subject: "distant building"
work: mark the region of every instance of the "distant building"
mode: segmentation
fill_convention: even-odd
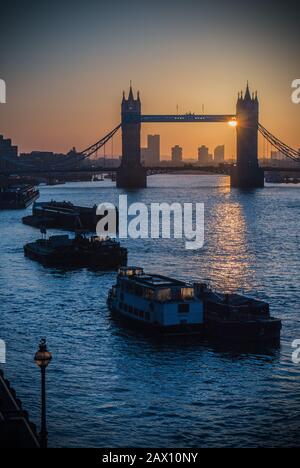
[[[2,136],[4,135],[0,135],[0,157],[15,158],[19,157],[18,156],[18,147],[12,145],[11,139],[6,139]]]
[[[173,163],[177,163],[182,162],[183,156],[183,152],[182,147],[178,146],[180,145],[175,145],[171,150],[171,158]]]
[[[147,138],[147,147],[145,148],[141,148],[141,159],[142,161],[145,166],[158,166],[160,162],[160,135],[148,135]]]
[[[207,164],[212,162],[212,156],[213,155],[209,154],[209,148],[204,145],[202,145],[202,146],[198,148],[198,162],[200,162],[202,164]]]
[[[285,159],[285,156],[279,151],[271,151],[271,160],[281,160]]]
[[[42,151],[33,151],[30,153],[21,153],[20,156],[20,160],[28,164],[36,165],[41,164],[42,164],[46,167],[47,165],[64,162],[66,158],[66,154],[57,154],[52,152]]]
[[[148,147],[141,147],[141,163],[145,166],[149,165],[148,164]]]
[[[219,163],[220,163],[224,162],[225,156],[225,147],[224,145],[220,145],[216,147],[214,151],[214,162]]]
[[[148,156],[153,165],[159,165],[160,159],[160,135],[148,135],[148,148],[149,154]]]
[[[5,139],[2,134],[1,136],[0,134],[0,170],[7,170],[12,168],[11,164],[10,166],[9,160],[14,160],[18,158],[18,147],[12,145],[11,139]]]

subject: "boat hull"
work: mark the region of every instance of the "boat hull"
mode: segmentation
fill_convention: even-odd
[[[252,342],[263,343],[267,342],[274,343],[280,342],[280,334],[282,326],[280,319],[268,319],[243,321],[215,321],[207,321],[206,326],[207,337],[214,340],[235,343],[254,343]]]
[[[25,196],[20,199],[11,200],[3,201],[0,200],[0,210],[18,210],[25,209],[33,203],[39,198],[39,192],[40,191],[36,190],[29,196]]]
[[[71,250],[61,250],[63,251],[53,253],[43,252],[35,248],[33,244],[28,244],[24,246],[24,252],[25,256],[46,266],[69,268],[76,268],[87,267],[100,270],[116,270],[121,266],[125,266],[127,263],[127,253],[126,249],[121,248],[118,252],[108,253],[82,252]]]
[[[198,336],[205,337],[205,329],[203,324],[185,324],[165,326],[161,326],[161,325],[143,321],[132,318],[121,313],[115,307],[108,306],[112,317],[118,324],[127,328],[140,331],[147,335],[160,337],[164,336],[169,337]]]
[[[23,224],[25,224],[35,228],[39,228],[43,227],[47,229],[62,229],[70,231],[75,231],[79,228],[83,230],[96,233],[97,225],[103,215],[97,215],[97,207],[88,208],[74,205],[69,203],[51,202],[43,202],[33,207],[33,211],[32,215],[27,216],[22,219]],[[116,228],[118,232],[118,212],[116,212]]]
[[[139,330],[147,334],[157,336],[183,336],[196,335],[208,340],[221,342],[245,344],[248,343],[264,343],[277,344],[280,342],[281,322],[279,319],[269,319],[253,321],[230,322],[224,321],[207,321],[202,324],[181,324],[173,326],[163,326],[144,321],[125,315],[116,308],[108,301],[108,305],[112,318],[122,325],[132,329]]]

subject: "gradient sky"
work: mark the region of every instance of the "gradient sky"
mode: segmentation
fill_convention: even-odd
[[[258,90],[260,102],[260,120],[263,125],[292,147],[300,148],[300,106],[291,103],[291,82],[300,76],[299,50],[300,38],[300,12],[289,2],[271,2],[166,0],[106,2],[86,0],[82,1],[28,1],[23,3],[12,1],[6,6],[1,6],[0,53],[0,77],[7,83],[7,104],[0,106],[0,133],[12,138],[22,151],[43,150],[67,152],[74,145],[79,151],[105,134],[120,122],[120,103],[123,89],[127,89],[131,79],[134,89],[140,89],[143,113],[176,113],[176,104],[180,113],[189,112],[202,113],[202,104],[206,113],[234,113],[237,95],[248,79],[252,90]],[[161,133],[161,154],[169,156],[171,145],[183,145],[184,157],[196,157],[197,147],[203,143],[211,148],[225,142],[227,157],[235,155],[235,129],[223,124],[143,124],[143,145],[148,133]],[[120,138],[115,138],[114,153],[120,153]],[[107,155],[112,150],[108,144]]]

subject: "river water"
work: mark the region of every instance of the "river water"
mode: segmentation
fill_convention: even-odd
[[[300,288],[299,222],[300,216],[300,192],[297,186],[271,186],[250,192],[242,192],[228,187],[228,178],[223,176],[181,175],[157,175],[148,178],[149,189],[129,192],[127,201],[158,202],[197,202],[205,204],[205,244],[201,250],[185,250],[183,240],[129,240],[123,243],[129,248],[129,263],[142,266],[147,270],[181,278],[208,281],[215,289],[245,292],[269,302],[274,316],[280,317],[283,321],[281,346],[276,349],[255,349],[249,350],[216,347],[205,343],[156,341],[121,328],[111,321],[106,304],[107,292],[115,280],[115,274],[83,270],[66,272],[42,266],[23,257],[23,244],[39,237],[39,232],[21,223],[21,217],[32,210],[0,213],[1,254],[0,275],[1,322],[0,336],[7,344],[7,363],[2,366],[30,414],[31,419],[39,425],[39,372],[32,360],[41,336],[46,336],[54,358],[47,371],[49,445],[75,447],[183,447],[300,445],[300,365],[292,362],[292,341],[300,338],[299,292]],[[90,206],[105,201],[116,203],[123,190],[117,190],[110,181],[89,183],[77,183],[41,188],[41,201],[52,199]]]

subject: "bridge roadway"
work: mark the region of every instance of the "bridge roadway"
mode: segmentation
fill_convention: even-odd
[[[71,168],[33,168],[35,169],[27,168],[23,168],[16,171],[1,171],[0,175],[6,176],[11,175],[26,175],[49,174],[86,173],[101,173],[116,172],[119,167],[98,166],[100,167],[87,167],[81,168],[77,167]],[[225,165],[224,167],[214,166],[198,166],[185,164],[187,165],[181,166],[167,167],[161,166],[147,168],[148,173],[170,173],[186,171],[201,171],[216,174],[222,174],[229,175],[230,171],[231,165]],[[284,167],[262,166],[260,167],[266,172],[300,172],[300,164],[299,167]]]
[[[226,114],[222,115],[210,115],[187,113],[188,114],[168,115],[141,115],[140,121],[143,123],[160,123],[189,122],[202,122],[215,123],[219,122],[223,123],[232,121],[232,120],[236,119],[236,115],[230,115]]]

